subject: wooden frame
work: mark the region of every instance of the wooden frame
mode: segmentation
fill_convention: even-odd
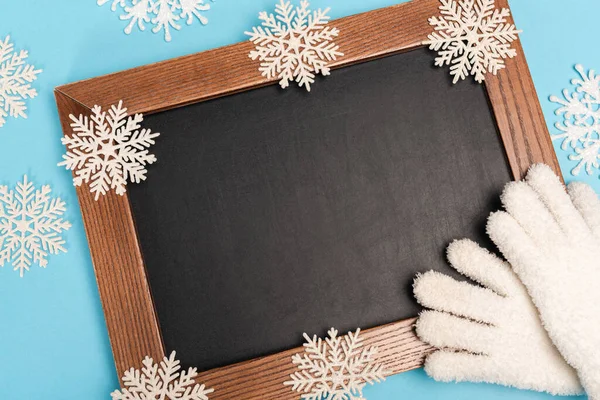
[[[132,366],[139,366],[145,355],[161,360],[165,352],[128,197],[115,195],[113,191],[96,201],[85,184],[77,190],[115,361],[119,376]],[[274,83],[258,74],[257,63],[247,56],[253,46],[249,41],[59,87],[55,91],[63,132],[70,133],[69,115],[90,114],[94,105],[107,107],[122,100],[131,113],[150,114],[263,86]],[[520,43],[516,41],[513,45],[518,57],[506,61],[506,68],[496,76],[487,75],[485,85],[514,178],[520,178],[533,162],[546,162],[559,174],[558,164]],[[331,64],[333,69],[420,47],[432,29],[428,23],[428,17],[438,14],[439,0],[415,0],[411,2],[335,20],[331,24],[342,31],[336,42],[346,55]],[[295,369],[291,362],[291,355],[302,349],[292,349],[280,353],[200,373],[198,380],[215,389],[210,400],[231,399],[295,399],[300,396],[282,384]],[[379,347],[377,362],[382,362],[392,375],[421,366],[424,357],[432,348],[416,339],[412,329],[413,319],[393,323],[363,331],[366,346],[375,345]],[[497,0],[497,7],[508,7],[508,0]]]

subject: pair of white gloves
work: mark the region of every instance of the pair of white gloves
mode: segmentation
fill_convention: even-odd
[[[414,284],[415,295],[420,304],[429,309],[421,314],[416,325],[417,334],[424,341],[440,349],[427,357],[425,371],[439,381],[465,381],[494,383],[564,395],[582,394],[584,388],[590,399],[600,400],[600,200],[590,187],[582,183],[571,183],[567,190],[548,166],[539,164],[530,168],[525,181],[508,183],[501,198],[505,211],[493,213],[488,219],[487,232],[508,263],[469,240],[454,241],[448,248],[448,259],[453,268],[482,286],[461,282],[432,270],[417,277]]]

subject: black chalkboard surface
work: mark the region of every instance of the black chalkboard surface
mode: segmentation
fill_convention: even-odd
[[[149,168],[149,180],[128,189],[151,289],[167,351],[176,350],[183,364],[206,370],[301,345],[303,332],[323,335],[332,325],[342,332],[384,324],[417,315],[419,309],[412,297],[411,283],[416,272],[434,269],[451,273],[444,256],[445,246],[453,239],[468,237],[484,242],[484,223],[502,187],[512,177],[483,86],[467,82],[451,86],[446,70],[433,67],[434,54],[420,49],[334,71],[331,76],[316,82],[310,94],[295,87],[285,90],[271,86],[147,116],[145,126],[162,133],[153,149],[159,163]]]

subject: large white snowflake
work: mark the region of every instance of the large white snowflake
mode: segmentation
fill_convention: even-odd
[[[382,364],[373,363],[374,356],[378,353],[376,347],[362,348],[362,340],[359,328],[355,333],[349,332],[347,336],[339,337],[338,331],[332,328],[328,332],[329,337],[324,340],[315,336],[311,338],[305,333],[304,353],[296,354],[292,357],[293,364],[297,365],[298,371],[290,375],[291,381],[285,381],[283,385],[292,386],[292,390],[302,393],[301,399],[308,400],[363,400],[362,391],[367,382],[371,384],[385,380],[386,372]]]
[[[62,231],[70,229],[71,225],[68,221],[64,221],[61,217],[65,211],[65,203],[59,198],[50,197],[51,188],[47,185],[42,186],[38,191],[25,175],[23,181],[17,183],[15,190],[9,190],[7,186],[0,186],[0,267],[7,261],[12,262],[14,270],[19,270],[20,276],[23,277],[24,272],[28,271],[33,261],[43,268],[47,267],[47,253],[56,254],[67,251],[64,247],[65,242],[60,235]]]
[[[15,53],[14,46],[10,41],[9,35],[4,40],[0,41],[0,128],[4,125],[8,116],[16,118],[20,117],[27,118],[25,100],[29,98],[33,98],[37,96],[37,91],[31,87],[31,83],[37,79],[37,75],[43,70],[36,70],[33,65],[25,64],[28,57],[28,52],[24,50]]]
[[[67,147],[67,151],[59,165],[75,171],[74,185],[79,186],[83,183],[90,183],[90,190],[95,196],[96,201],[101,195],[105,195],[110,188],[115,190],[117,194],[122,195],[126,192],[127,181],[138,183],[146,179],[146,164],[153,164],[157,158],[147,150],[154,142],[159,133],[153,133],[148,129],[141,129],[140,124],[143,120],[143,114],[127,115],[127,110],[120,101],[117,106],[112,105],[107,115],[98,105],[93,107],[91,117],[81,115],[77,117],[70,115],[73,134],[69,136],[65,136],[60,140]]]
[[[250,58],[261,61],[259,71],[268,79],[278,77],[281,88],[288,87],[290,81],[296,80],[300,87],[304,85],[309,92],[310,86],[314,82],[316,74],[320,73],[325,76],[330,74],[329,62],[336,59],[343,54],[332,40],[339,35],[339,29],[327,27],[329,9],[310,12],[309,7],[309,2],[305,0],[300,1],[300,6],[295,8],[289,1],[280,0],[275,9],[275,15],[262,12],[258,16],[262,22],[262,26],[254,27],[251,32],[246,32],[250,37],[250,41],[256,45],[256,49],[250,52]]]
[[[206,4],[204,0],[97,0],[97,4],[100,6],[112,1],[111,10],[116,11],[119,6],[124,12],[120,17],[121,20],[128,20],[129,22],[124,31],[129,35],[136,24],[141,31],[144,31],[148,22],[154,26],[152,30],[155,34],[164,29],[164,37],[167,42],[171,41],[171,36],[170,27],[180,31],[181,27],[177,22],[181,19],[185,19],[188,26],[196,19],[205,26],[208,22],[207,18],[202,13],[210,9],[210,4]]]
[[[583,66],[576,64],[576,68],[582,79],[574,79],[570,82],[577,87],[572,94],[567,89],[563,90],[564,101],[556,96],[551,96],[550,100],[561,105],[555,110],[555,114],[563,117],[562,121],[556,123],[555,127],[563,133],[553,135],[553,140],[562,140],[561,149],[566,150],[570,147],[574,152],[568,158],[579,163],[570,171],[574,175],[578,175],[583,167],[590,176],[595,169],[600,169],[600,77],[595,74],[594,69],[585,74]]]
[[[176,354],[173,350],[169,358],[165,357],[159,364],[155,364],[152,358],[146,356],[142,363],[144,367],[140,370],[132,368],[124,373],[123,380],[125,388],[112,392],[110,397],[114,400],[208,400],[208,394],[215,391],[212,389],[207,389],[204,384],[195,384],[194,380],[197,376],[197,371],[195,367],[180,371],[180,361],[175,359]]]
[[[516,51],[510,47],[511,42],[515,40],[521,31],[517,30],[514,25],[506,22],[506,18],[510,15],[510,10],[505,8],[500,10],[496,9],[493,0],[440,0],[441,4],[439,8],[442,16],[429,18],[429,23],[435,28],[434,32],[428,35],[428,40],[423,43],[428,44],[430,49],[438,52],[435,62],[436,66],[450,65],[450,73],[453,77],[453,84],[473,74],[475,80],[480,83],[484,80],[486,71],[496,75],[499,70],[505,68],[504,59],[516,57]]]

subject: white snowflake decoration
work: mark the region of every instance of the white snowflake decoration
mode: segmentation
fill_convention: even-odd
[[[62,231],[70,229],[71,225],[68,221],[64,221],[61,217],[65,211],[65,203],[59,198],[50,198],[51,187],[47,185],[42,186],[38,191],[25,175],[22,183],[18,181],[15,190],[9,190],[7,186],[0,186],[0,266],[4,266],[4,262],[11,261],[15,271],[19,270],[20,276],[23,277],[24,272],[28,271],[33,261],[43,268],[47,267],[47,253],[54,254],[67,251],[64,247],[65,242],[60,235]]]
[[[120,101],[117,106],[112,105],[107,115],[98,105],[93,107],[91,117],[81,115],[77,117],[70,115],[73,134],[62,138],[62,143],[67,147],[67,151],[59,165],[75,171],[74,185],[79,186],[83,183],[90,183],[90,190],[95,196],[95,200],[99,199],[100,195],[105,195],[110,188],[115,190],[117,194],[122,195],[126,192],[127,181],[138,183],[146,179],[146,164],[153,164],[157,158],[147,150],[154,142],[159,133],[153,133],[148,129],[140,129],[140,124],[143,120],[142,113],[127,117],[127,110]]]
[[[305,0],[300,0],[300,6],[295,8],[289,1],[281,0],[275,9],[276,16],[265,12],[259,13],[259,18],[262,22],[262,26],[252,28],[252,32],[245,32],[257,47],[248,55],[254,60],[260,59],[261,63],[259,69],[263,76],[269,79],[276,77],[280,79],[279,83],[282,88],[288,87],[290,81],[296,80],[300,87],[304,86],[310,92],[310,85],[314,82],[316,74],[320,73],[325,76],[330,74],[329,62],[336,59],[343,54],[332,40],[340,34],[338,28],[331,28],[327,26],[330,17],[327,15],[329,8],[312,12],[309,9],[309,2]]]
[[[302,393],[301,399],[308,400],[362,400],[362,390],[367,383],[371,384],[385,380],[386,372],[382,364],[377,364],[372,361],[377,352],[377,347],[362,349],[362,340],[359,329],[354,333],[350,332],[344,337],[339,337],[337,330],[331,328],[328,332],[329,337],[324,341],[314,335],[312,339],[305,333],[304,353],[296,354],[292,357],[293,364],[297,365],[298,371],[290,375],[291,380],[283,383],[287,386],[292,386],[292,390]]]
[[[21,118],[27,118],[26,112],[27,108],[25,102],[26,99],[32,99],[37,96],[37,91],[31,87],[31,83],[37,79],[37,75],[43,70],[36,70],[33,65],[25,64],[28,57],[28,52],[24,50],[15,53],[14,46],[10,41],[9,35],[2,41],[0,41],[0,128],[4,125],[7,117]]]
[[[111,393],[112,400],[207,400],[209,394],[215,391],[212,389],[207,389],[204,384],[195,384],[194,379],[198,376],[196,368],[190,368],[186,371],[181,369],[179,360],[175,359],[176,354],[173,350],[169,358],[165,357],[160,363],[160,365],[154,363],[153,359],[147,356],[142,362],[143,367],[140,371],[132,368],[124,373],[123,380],[125,388],[115,391]]]
[[[480,83],[484,80],[486,71],[496,75],[499,70],[505,68],[504,59],[516,57],[516,51],[510,47],[511,42],[515,40],[521,31],[517,30],[514,25],[506,22],[506,18],[510,15],[509,9],[504,8],[500,10],[496,9],[493,0],[440,0],[441,4],[439,8],[443,16],[430,18],[429,23],[435,28],[434,32],[428,35],[428,40],[424,42],[430,49],[438,52],[435,62],[436,66],[450,65],[450,73],[453,77],[453,84],[473,74],[475,80]]]
[[[555,114],[563,117],[563,121],[555,123],[555,127],[563,133],[553,135],[553,140],[562,140],[561,149],[566,150],[570,147],[574,153],[569,156],[570,160],[579,162],[570,172],[574,175],[578,175],[583,167],[589,176],[596,170],[600,168],[600,76],[596,75],[594,69],[585,74],[583,66],[577,64],[575,68],[583,79],[574,79],[570,82],[577,87],[574,93],[570,93],[567,89],[563,90],[564,101],[556,96],[551,96],[550,100],[561,105],[555,110]]]
[[[181,19],[185,19],[188,26],[196,19],[205,26],[208,22],[207,18],[202,13],[210,9],[210,4],[206,4],[204,0],[112,0],[111,11],[116,11],[119,6],[124,12],[120,17],[121,20],[128,20],[129,23],[124,30],[126,34],[130,34],[136,24],[140,31],[144,31],[148,22],[154,26],[152,32],[157,33],[164,29],[164,37],[167,42],[171,41],[171,36],[170,27],[180,31],[181,27],[177,22]],[[101,6],[111,1],[111,0],[97,0],[97,4]]]

